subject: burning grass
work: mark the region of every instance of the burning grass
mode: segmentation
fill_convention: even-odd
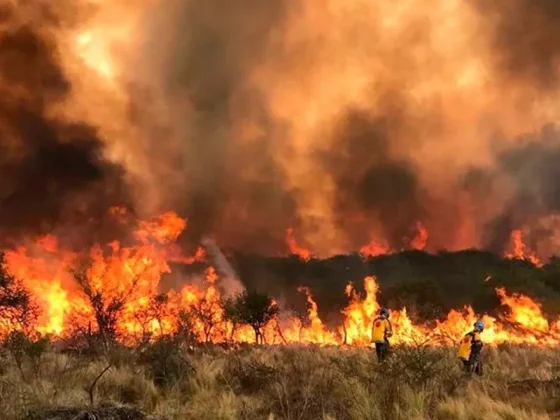
[[[503,346],[485,349],[485,377],[466,378],[461,372],[452,349],[428,347],[398,347],[385,365],[376,364],[373,351],[362,348],[293,346],[222,348],[213,345],[187,349],[178,341],[138,348],[115,347],[101,356],[88,356],[50,348],[40,355],[25,357],[19,367],[6,352],[0,377],[0,409],[5,420],[49,418],[59,420],[74,419],[79,412],[96,412],[100,419],[262,419],[459,419],[549,419],[560,413],[560,350],[515,346]],[[107,366],[112,366],[99,378],[92,391],[92,383]]]

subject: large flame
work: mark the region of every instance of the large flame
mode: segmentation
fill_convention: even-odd
[[[101,303],[106,311],[121,301],[122,307],[116,313],[116,334],[122,341],[130,342],[171,333],[179,328],[182,313],[191,313],[191,328],[199,341],[206,342],[255,342],[255,335],[249,326],[233,326],[224,315],[217,271],[209,265],[203,278],[186,284],[182,289],[161,294],[158,286],[162,275],[171,271],[170,262],[191,263],[204,260],[205,254],[201,249],[192,257],[181,256],[176,240],[187,227],[187,221],[170,212],[152,220],[138,222],[133,236],[135,243],[125,245],[115,241],[103,246],[97,245],[90,250],[85,264],[80,255],[60,249],[55,237],[48,236],[6,252],[7,268],[31,293],[40,310],[40,316],[35,326],[36,332],[62,337],[75,333],[77,329],[98,329],[94,312],[95,305]],[[560,343],[560,319],[550,323],[544,316],[538,303],[524,295],[512,295],[500,288],[496,292],[506,310],[501,319],[475,313],[471,306],[449,313],[445,319],[426,324],[416,324],[409,317],[405,308],[392,311],[391,318],[395,332],[392,342],[401,344],[426,343],[437,345],[454,343],[471,328],[478,316],[486,322],[485,341],[491,343],[524,343],[551,345]],[[331,329],[320,319],[318,306],[308,288],[300,288],[301,292],[306,294],[309,311],[305,319],[282,318],[269,322],[264,331],[264,338],[268,344],[298,343],[340,345],[369,345],[371,341],[372,324],[380,307],[377,298],[379,286],[375,277],[369,276],[364,279],[365,296],[361,296],[352,284],[347,285],[345,292],[349,300],[347,307],[342,311],[343,321],[340,327]],[[113,216],[123,216],[124,212],[112,209]]]
[[[505,254],[507,258],[525,260],[529,261],[535,265],[539,266],[543,265],[541,261],[535,254],[523,241],[523,235],[521,230],[517,229],[512,232],[510,237],[511,241],[511,251]]]
[[[415,232],[412,238],[403,237],[403,243],[407,245],[407,249],[420,250],[424,250],[426,247],[429,235],[427,230],[421,222],[417,221],[415,224]],[[373,239],[369,243],[361,247],[359,253],[364,258],[387,254],[393,251],[389,246],[386,241]]]
[[[308,261],[312,258],[312,253],[307,249],[300,246],[297,242],[294,235],[294,228],[288,228],[286,235],[286,242],[289,248],[290,253],[297,256],[304,261]]]

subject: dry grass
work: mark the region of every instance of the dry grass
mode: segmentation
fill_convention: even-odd
[[[45,409],[59,407],[88,407],[90,403],[89,389],[94,379],[108,364],[112,366],[99,380],[94,390],[94,406],[133,406],[150,415],[168,419],[226,420],[243,419],[289,420],[318,419],[358,419],[385,420],[402,419],[481,420],[550,419],[560,415],[560,350],[516,347],[503,347],[485,351],[485,377],[466,378],[461,372],[451,349],[397,349],[393,357],[382,365],[376,364],[372,350],[304,347],[245,348],[229,352],[217,347],[187,352],[173,342],[143,350],[119,349],[101,358],[62,354],[51,349],[34,362],[27,357],[19,370],[9,354],[4,355],[0,370],[0,418],[10,420],[29,418],[73,419],[77,410],[61,410],[50,417],[30,413],[46,413]]]

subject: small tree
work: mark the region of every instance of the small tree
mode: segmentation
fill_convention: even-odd
[[[202,324],[205,342],[210,343],[213,330],[220,321],[220,308],[221,310],[220,301],[206,296],[205,297],[196,302],[190,309],[190,311],[195,318]]]
[[[165,332],[164,329],[164,319],[169,311],[168,305],[169,297],[163,293],[150,296],[147,306],[134,310],[134,317],[140,326],[142,333],[141,341],[144,343],[150,341],[153,335],[154,331],[152,331],[154,321],[156,322],[159,330],[159,335],[163,336]]]
[[[37,315],[37,308],[32,303],[30,294],[26,289],[22,287],[13,275],[8,272],[4,253],[0,251],[0,322],[4,323],[8,330],[12,330],[17,329],[24,330],[31,326]]]
[[[229,341],[233,343],[236,331],[239,325],[243,323],[240,315],[240,311],[237,306],[237,298],[229,298],[222,301],[221,306],[222,304],[223,314],[224,318],[231,324],[231,331],[229,337],[226,337]]]
[[[197,335],[195,331],[195,327],[194,318],[193,314],[189,311],[182,310],[178,312],[177,323],[177,330],[174,337],[189,348],[190,348],[197,343]]]
[[[140,278],[141,274],[135,275],[128,288],[123,291],[115,291],[108,287],[106,288],[96,287],[87,274],[87,269],[82,268],[80,271],[73,272],[74,278],[86,297],[93,311],[97,327],[97,331],[106,349],[117,340],[117,323],[122,314],[126,304],[130,302],[134,290]],[[107,276],[107,273],[102,274]]]
[[[40,371],[42,362],[42,358],[49,344],[49,339],[46,337],[42,337],[37,339],[33,339],[27,336],[21,331],[12,331],[7,337],[4,342],[4,346],[11,355],[24,381],[29,381],[25,374],[23,365],[25,361],[28,361],[35,379],[39,379],[41,373]]]
[[[253,328],[255,335],[256,343],[261,344],[264,342],[263,331],[264,326],[278,315],[279,309],[275,302],[270,296],[253,291],[244,291],[233,299],[228,305],[229,309],[226,313],[231,317],[230,320],[249,325]]]

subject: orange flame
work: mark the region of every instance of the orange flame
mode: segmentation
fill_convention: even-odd
[[[116,333],[119,339],[130,342],[171,333],[178,330],[186,315],[193,333],[200,342],[255,342],[255,332],[247,325],[234,325],[226,317],[218,284],[220,279],[213,267],[207,267],[204,278],[191,281],[180,290],[161,294],[159,288],[161,276],[171,271],[169,261],[196,262],[206,258],[201,247],[193,257],[183,257],[175,242],[188,224],[174,213],[167,213],[153,220],[138,222],[134,236],[138,244],[125,246],[116,241],[104,246],[94,246],[89,252],[87,265],[83,267],[83,259],[75,253],[61,249],[55,237],[48,236],[26,245],[6,252],[7,267],[31,293],[40,310],[40,316],[35,326],[37,333],[66,337],[77,329],[100,328],[96,323],[95,310],[114,311]],[[341,312],[344,321],[337,327],[331,328],[321,319],[318,306],[309,289],[299,288],[307,297],[308,311],[305,322],[300,319],[277,319],[268,323],[263,330],[264,340],[270,344],[296,343],[363,346],[371,343],[372,325],[380,306],[377,299],[379,288],[376,278],[369,276],[364,279],[365,296],[361,297],[353,285],[349,284],[345,291],[350,303]],[[482,337],[489,343],[526,343],[540,345],[558,345],[560,341],[560,319],[549,322],[543,314],[539,304],[527,296],[508,293],[500,287],[496,292],[507,312],[498,317],[480,316],[487,325]],[[401,344],[422,343],[445,345],[456,343],[471,327],[478,317],[472,307],[468,306],[460,310],[452,310],[444,319],[425,324],[414,323],[404,308],[392,311],[391,319],[394,329],[393,343]]]
[[[303,248],[297,244],[295,237],[294,230],[291,228],[289,228],[286,233],[286,242],[289,248],[290,253],[297,256],[304,261],[309,261],[312,256],[312,252],[307,249]]]
[[[505,254],[506,258],[513,259],[525,260],[530,262],[537,266],[542,266],[542,262],[540,260],[528,246],[524,244],[523,239],[523,235],[521,230],[513,230],[510,237],[511,241],[512,250]]]
[[[385,240],[380,240],[372,239],[369,243],[361,247],[359,253],[363,258],[374,257],[395,252]],[[417,221],[415,224],[415,236],[411,238],[403,238],[403,243],[408,245],[408,249],[420,250],[424,250],[426,247],[429,235],[427,230],[421,222]]]
[[[363,258],[372,257],[383,255],[390,253],[391,251],[390,247],[384,242],[380,242],[372,239],[370,243],[361,247],[359,253]]]
[[[410,242],[410,248],[417,250],[424,250],[427,244],[428,238],[428,231],[421,222],[416,222],[415,226],[417,231],[416,235]]]

